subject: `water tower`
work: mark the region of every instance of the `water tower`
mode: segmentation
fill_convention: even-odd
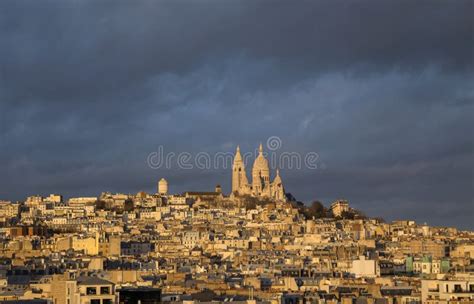
[[[167,195],[168,193],[168,182],[163,178],[162,177],[158,183],[158,194],[163,195]]]

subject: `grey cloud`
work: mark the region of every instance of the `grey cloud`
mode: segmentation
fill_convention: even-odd
[[[146,165],[146,156],[160,145],[173,152],[232,151],[237,143],[247,152],[272,135],[282,137],[283,151],[318,152],[327,168],[323,170],[289,170],[281,172],[288,190],[305,202],[318,197],[328,203],[334,198],[345,197],[369,214],[398,218],[403,217],[473,228],[467,216],[454,217],[469,210],[473,195],[473,143],[469,132],[473,126],[473,25],[471,1],[442,2],[438,1],[333,2],[329,3],[305,1],[299,3],[258,1],[223,2],[105,1],[49,1],[38,3],[23,1],[1,1],[0,7],[0,163],[3,173],[0,177],[0,198],[17,199],[36,193],[60,192],[66,195],[93,195],[106,190],[127,192],[152,191],[158,177],[167,176],[174,191],[209,189],[219,182],[228,190],[230,175],[224,170],[151,170]],[[397,212],[386,208],[394,205],[400,206]]]

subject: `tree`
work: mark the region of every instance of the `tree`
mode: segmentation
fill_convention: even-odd
[[[346,219],[353,220],[355,216],[355,213],[350,211],[343,211],[341,214],[341,218],[344,219]]]
[[[299,213],[305,216],[306,219],[319,218],[324,218],[328,216],[328,211],[320,201],[315,200],[311,203],[309,207],[302,205],[297,206]]]
[[[327,210],[326,209],[323,204],[319,201],[313,201],[310,206],[309,209],[309,213],[311,217],[320,218],[326,217]]]
[[[128,199],[127,199],[124,204],[124,211],[128,211],[129,212],[134,210],[134,202],[132,200]]]
[[[104,210],[105,208],[105,202],[102,200],[98,200],[96,203],[96,208],[99,210]]]

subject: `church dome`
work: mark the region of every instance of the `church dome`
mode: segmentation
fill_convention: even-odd
[[[282,184],[282,180],[279,173],[279,172],[278,168],[277,171],[276,176],[273,183],[276,185],[281,184]]]
[[[253,172],[257,173],[258,172],[262,172],[263,175],[269,175],[269,167],[268,160],[264,157],[263,152],[263,148],[261,144],[260,145],[259,150],[259,154],[257,158],[255,160],[253,166]]]

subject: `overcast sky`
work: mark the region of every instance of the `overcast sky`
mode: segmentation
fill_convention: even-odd
[[[153,192],[160,177],[168,179],[171,191],[212,190],[219,182],[227,194],[230,190],[230,169],[186,170],[177,167],[153,169],[147,165],[147,156],[162,146],[165,153],[233,152],[239,143],[243,152],[249,152],[272,136],[280,137],[282,145],[276,152],[319,153],[319,169],[282,169],[281,174],[287,191],[306,203],[317,198],[328,206],[334,199],[343,198],[369,215],[395,219],[412,219],[434,225],[451,225],[474,230],[474,182],[473,115],[474,93],[473,48],[474,34],[473,1],[183,1],[0,1],[0,199],[20,200],[29,195],[59,193],[67,197],[97,195],[104,191],[135,193],[141,190]]]

